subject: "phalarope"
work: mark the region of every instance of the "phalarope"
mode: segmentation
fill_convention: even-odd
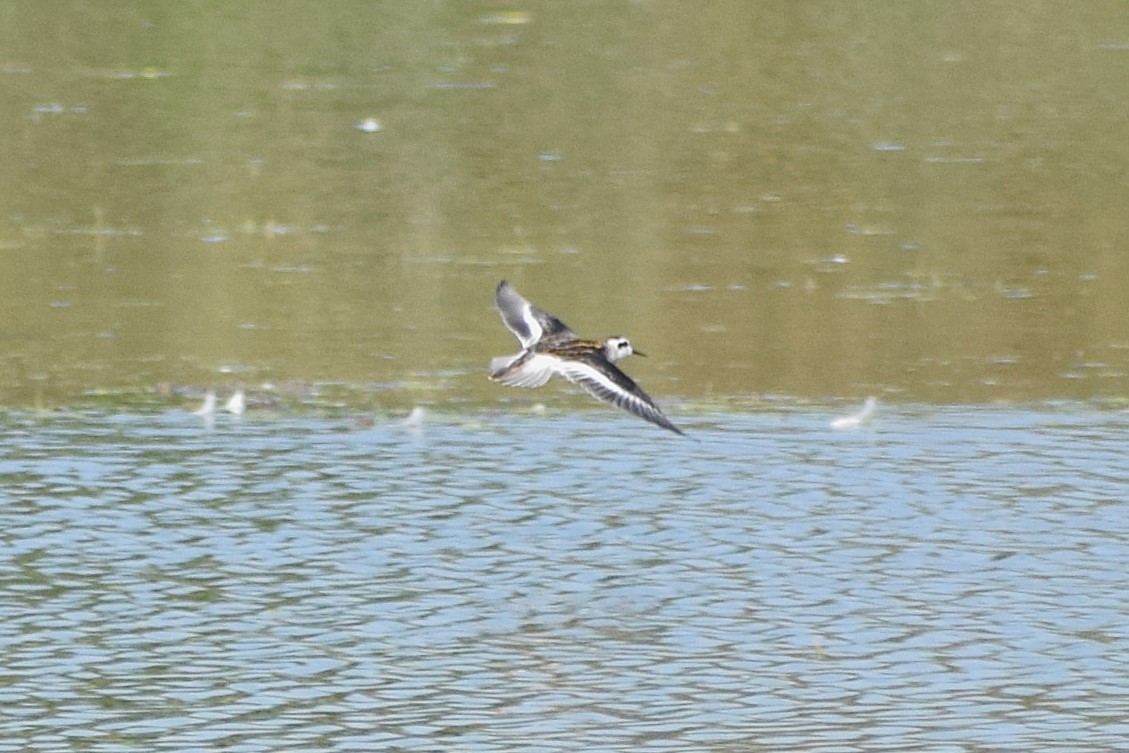
[[[671,422],[645,392],[613,363],[632,354],[646,355],[634,349],[627,338],[613,337],[603,341],[582,340],[559,319],[527,301],[503,279],[495,291],[495,305],[508,329],[517,337],[523,349],[518,355],[494,358],[490,365],[490,379],[509,386],[533,388],[543,386],[555,373],[578,385],[598,399],[611,403],[635,415],[680,435],[685,433]]]

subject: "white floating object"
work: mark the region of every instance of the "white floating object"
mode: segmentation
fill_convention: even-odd
[[[212,391],[208,391],[205,396],[203,404],[196,410],[192,414],[205,417],[213,416],[216,409],[216,394]]]
[[[421,406],[415,406],[406,418],[402,420],[401,425],[407,428],[413,429],[417,429],[421,427],[426,417],[426,410]]]
[[[224,410],[234,415],[241,416],[245,411],[246,406],[245,399],[245,395],[243,390],[239,389],[231,396],[224,406]]]
[[[834,419],[830,424],[833,429],[842,430],[846,430],[858,428],[869,424],[872,420],[876,412],[878,402],[876,398],[872,396],[867,398],[861,410],[854,414]]]

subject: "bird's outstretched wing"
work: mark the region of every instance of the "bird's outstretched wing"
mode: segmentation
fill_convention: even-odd
[[[551,314],[533,305],[519,294],[507,281],[502,280],[497,287],[495,295],[495,306],[508,329],[516,336],[523,348],[529,348],[544,337],[564,340],[576,338],[575,334],[561,321]]]
[[[680,435],[685,433],[668,419],[644,390],[601,354],[593,354],[589,357],[581,360],[562,360],[556,363],[556,371],[570,381],[580,386],[596,398],[610,403],[646,420]]]

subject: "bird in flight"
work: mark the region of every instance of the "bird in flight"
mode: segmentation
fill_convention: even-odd
[[[509,386],[532,388],[543,386],[555,374],[575,383],[597,398],[610,403],[661,427],[681,435],[685,434],[667,418],[646,392],[613,363],[632,354],[645,355],[632,347],[628,338],[612,337],[602,341],[582,340],[559,319],[527,301],[507,281],[502,280],[496,289],[495,306],[506,326],[520,342],[523,351],[515,355],[495,358],[490,363],[490,379]]]

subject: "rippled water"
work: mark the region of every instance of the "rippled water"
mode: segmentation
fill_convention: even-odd
[[[471,750],[693,750],[852,751],[1117,750],[1129,736],[1129,551],[1124,450],[1129,416],[1069,405],[1030,409],[884,407],[869,430],[834,433],[823,407],[687,420],[694,441],[667,435],[629,416],[597,411],[571,416],[432,416],[419,432],[388,424],[360,430],[344,419],[248,414],[243,421],[221,417],[211,429],[190,414],[1,416],[0,750]]]

